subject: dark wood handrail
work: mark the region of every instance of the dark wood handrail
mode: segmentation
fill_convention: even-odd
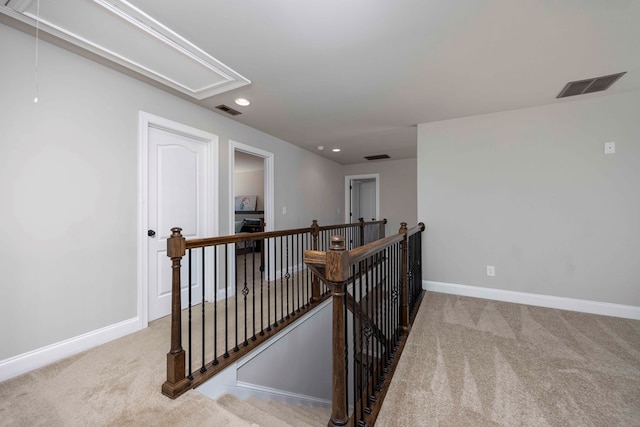
[[[363,260],[379,252],[385,248],[390,246],[395,243],[402,241],[404,237],[402,234],[395,234],[395,235],[384,238],[359,247],[349,251],[349,261],[352,266]]]
[[[311,233],[314,228],[308,227],[306,228],[290,229],[278,231],[260,232],[240,234],[225,236],[186,240],[186,248],[189,249],[237,243],[241,242],[262,240],[277,237],[286,236],[294,234]]]
[[[321,231],[325,231],[337,229],[342,228],[347,228],[354,227],[352,228],[360,227],[364,224],[369,225],[383,225],[387,224],[387,219],[384,219],[376,221],[365,222],[363,218],[359,218],[359,222],[340,224],[341,225],[336,225],[320,226],[319,229]]]

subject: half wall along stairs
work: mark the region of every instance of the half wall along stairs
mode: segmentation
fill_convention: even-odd
[[[167,246],[172,268],[171,346],[167,358],[167,378],[161,392],[172,399],[202,384],[234,363],[329,299],[332,307],[332,404],[328,425],[373,425],[423,295],[421,271],[421,234],[425,228],[423,223],[409,229],[403,222],[398,233],[385,238],[386,220],[366,222],[360,219],[359,223],[319,226],[315,220],[309,228],[241,234],[233,236],[188,240],[181,236],[181,228],[173,228]],[[260,410],[246,408],[250,403],[228,395],[218,398],[226,404],[260,414]],[[204,296],[207,285],[216,291],[217,301],[209,304]],[[182,310],[181,291],[187,288],[188,294],[186,308]],[[201,285],[202,293],[194,296],[190,288],[195,284]]]

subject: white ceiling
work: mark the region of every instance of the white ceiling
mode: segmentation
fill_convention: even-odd
[[[94,2],[132,11],[160,33],[179,43],[197,58],[210,58],[208,71],[219,66],[220,75],[233,74],[225,92],[211,96],[205,90],[193,95],[165,81],[168,90],[188,96],[196,103],[211,109],[223,103],[243,113],[233,119],[344,164],[365,162],[365,155],[389,154],[393,160],[416,156],[416,125],[420,123],[601,96],[640,89],[640,0],[305,0],[180,0],[98,0]],[[40,0],[41,17],[47,15],[77,26],[86,20],[103,42],[122,38],[120,26],[87,15],[87,0]],[[555,98],[567,82],[627,71],[608,91],[559,100]],[[130,46],[141,46],[138,53],[160,70],[174,60],[165,47],[139,43],[134,35],[124,38]],[[13,19],[34,23],[10,9],[34,10],[35,0],[11,0],[2,12]],[[199,89],[206,87],[206,69],[184,73],[185,80],[192,77]],[[232,101],[241,96],[251,100],[251,107],[239,107]],[[330,152],[336,146],[343,150],[339,153]]]

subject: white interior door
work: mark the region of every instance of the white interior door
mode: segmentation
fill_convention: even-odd
[[[377,220],[376,215],[376,206],[377,202],[376,197],[376,182],[372,178],[367,180],[363,180],[359,182],[359,217],[363,218],[366,221]]]
[[[148,132],[148,288],[148,319],[152,320],[171,314],[171,292],[172,284],[171,264],[166,252],[167,239],[170,235],[172,227],[182,227],[182,235],[188,239],[207,237],[208,209],[208,157],[209,144],[201,139],[161,128],[149,127]],[[202,298],[201,267],[201,256],[194,256],[192,262],[192,294],[199,302]],[[181,276],[183,309],[188,303],[188,265],[186,255],[182,262]]]
[[[345,220],[350,223],[357,222],[361,217],[366,221],[371,221],[374,217],[376,220],[380,219],[379,194],[379,185],[380,179],[379,174],[352,175],[345,176]]]

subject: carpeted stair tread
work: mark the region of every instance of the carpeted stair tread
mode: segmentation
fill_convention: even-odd
[[[318,421],[315,416],[310,415],[304,411],[302,411],[295,405],[283,402],[275,402],[275,404],[279,409],[281,411],[285,412],[293,417],[298,421],[303,421],[313,426],[324,425],[328,422],[328,418],[322,421]]]
[[[294,425],[297,427],[317,427],[319,426],[318,422],[303,415],[278,402],[272,401],[266,402],[250,396],[246,401],[259,408],[274,415],[284,421]],[[326,425],[327,419],[324,425]]]
[[[287,421],[273,415],[274,410],[268,411],[256,406],[231,394],[225,394],[216,399],[217,403],[228,411],[244,419],[261,427],[274,427],[289,426],[294,427],[294,424],[288,424],[285,422]]]
[[[311,421],[323,422],[325,423],[329,421],[330,417],[330,411],[327,409],[321,412],[319,411],[315,411],[313,407],[311,406],[296,404],[284,403],[280,404],[285,405],[291,409],[303,415]]]
[[[320,407],[309,405],[298,405],[298,409],[299,408],[305,411],[312,417],[321,421],[328,421],[331,416],[331,408]]]

